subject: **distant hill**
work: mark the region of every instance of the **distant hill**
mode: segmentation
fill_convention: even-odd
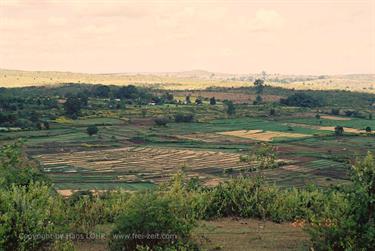
[[[95,83],[119,85],[126,85],[133,84],[139,86],[147,86],[164,89],[172,89],[176,90],[191,89],[203,89],[214,86],[221,87],[238,87],[251,85],[256,78],[261,78],[266,77],[267,84],[287,88],[320,90],[335,89],[375,93],[375,74],[326,75],[322,76],[306,75],[292,75],[268,74],[264,76],[261,74],[235,74],[210,72],[202,70],[197,70],[178,72],[148,73],[120,73],[96,74],[50,71],[27,71],[0,69],[0,87],[40,86],[67,83]]]

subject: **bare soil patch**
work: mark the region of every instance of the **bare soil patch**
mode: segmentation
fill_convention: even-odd
[[[72,195],[75,191],[70,189],[65,189],[61,190],[57,190],[58,193],[64,197],[68,197]]]

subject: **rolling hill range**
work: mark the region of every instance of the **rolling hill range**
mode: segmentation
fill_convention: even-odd
[[[66,72],[50,71],[25,71],[0,69],[0,87],[12,87],[35,86],[50,85],[66,83],[86,83],[124,85],[133,84],[139,86],[145,86],[163,89],[177,90],[194,89],[203,89],[214,86],[217,87],[235,87],[248,86],[257,78],[261,78],[265,77],[268,85],[288,88],[320,90],[330,90],[334,89],[363,92],[375,93],[375,74],[328,75],[321,76],[307,75],[292,75],[270,74],[265,75],[259,74],[238,74],[216,73],[199,70],[180,72],[152,73],[118,73],[96,74]]]

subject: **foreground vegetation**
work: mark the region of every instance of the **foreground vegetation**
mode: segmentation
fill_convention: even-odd
[[[73,250],[72,234],[79,235],[79,239],[89,239],[92,229],[99,225],[114,224],[109,236],[103,236],[112,250],[122,249],[129,250],[198,250],[199,246],[191,237],[192,231],[197,225],[198,220],[231,216],[246,218],[255,218],[277,222],[289,222],[298,220],[304,222],[306,231],[310,234],[312,243],[316,250],[370,250],[375,244],[374,204],[375,196],[375,160],[371,152],[362,160],[358,160],[352,169],[352,184],[326,188],[313,187],[282,189],[268,183],[260,176],[250,178],[240,177],[229,180],[211,188],[203,186],[195,179],[186,179],[182,173],[177,174],[172,180],[156,189],[130,193],[123,191],[114,191],[98,194],[90,192],[79,192],[66,199],[57,194],[48,181],[36,168],[35,164],[25,159],[20,152],[19,145],[4,146],[0,153],[1,188],[0,193],[0,248],[6,250],[37,250],[43,248],[54,250]],[[20,175],[23,179],[14,179]]]

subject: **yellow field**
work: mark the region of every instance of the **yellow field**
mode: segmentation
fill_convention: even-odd
[[[350,118],[341,117],[335,116],[325,115],[320,117],[323,119],[333,120],[340,121],[348,121],[352,119]]]
[[[119,74],[121,73],[109,74],[91,74],[81,73],[44,71],[30,71],[4,70],[0,69],[0,87],[13,87],[50,85],[66,83],[85,83],[102,84],[125,85],[133,84],[139,86],[146,86],[163,89],[174,90],[193,90],[204,89],[208,87],[235,87],[252,86],[251,81],[241,81],[235,78],[230,77],[236,75],[218,75],[215,77],[208,76],[214,74],[207,72],[191,72],[188,74],[183,72],[179,73],[154,73],[156,74],[145,73]],[[322,90],[333,90],[335,89],[375,93],[375,75],[361,75],[355,76],[347,75],[342,76],[329,76],[323,79],[317,79],[306,81],[293,81],[286,83],[267,81],[268,85],[286,88]],[[281,75],[278,79],[284,79]]]
[[[297,133],[277,132],[273,131],[253,130],[239,130],[237,131],[231,131],[221,132],[217,133],[219,134],[238,137],[252,139],[262,141],[271,141],[275,138],[298,138],[307,137],[310,135]]]
[[[288,123],[285,125],[301,127],[305,128],[321,130],[326,131],[330,131],[334,132],[335,131],[335,127],[333,126],[323,126],[311,125],[296,123]],[[342,127],[344,128],[344,132],[354,133],[358,134],[359,133],[367,133],[365,132],[367,131],[354,128],[346,127]]]
[[[344,132],[355,133],[365,133],[365,130],[361,130],[354,128],[344,127]],[[317,127],[317,129],[322,130],[331,131],[335,131],[335,127],[325,126],[319,126],[321,127]]]

